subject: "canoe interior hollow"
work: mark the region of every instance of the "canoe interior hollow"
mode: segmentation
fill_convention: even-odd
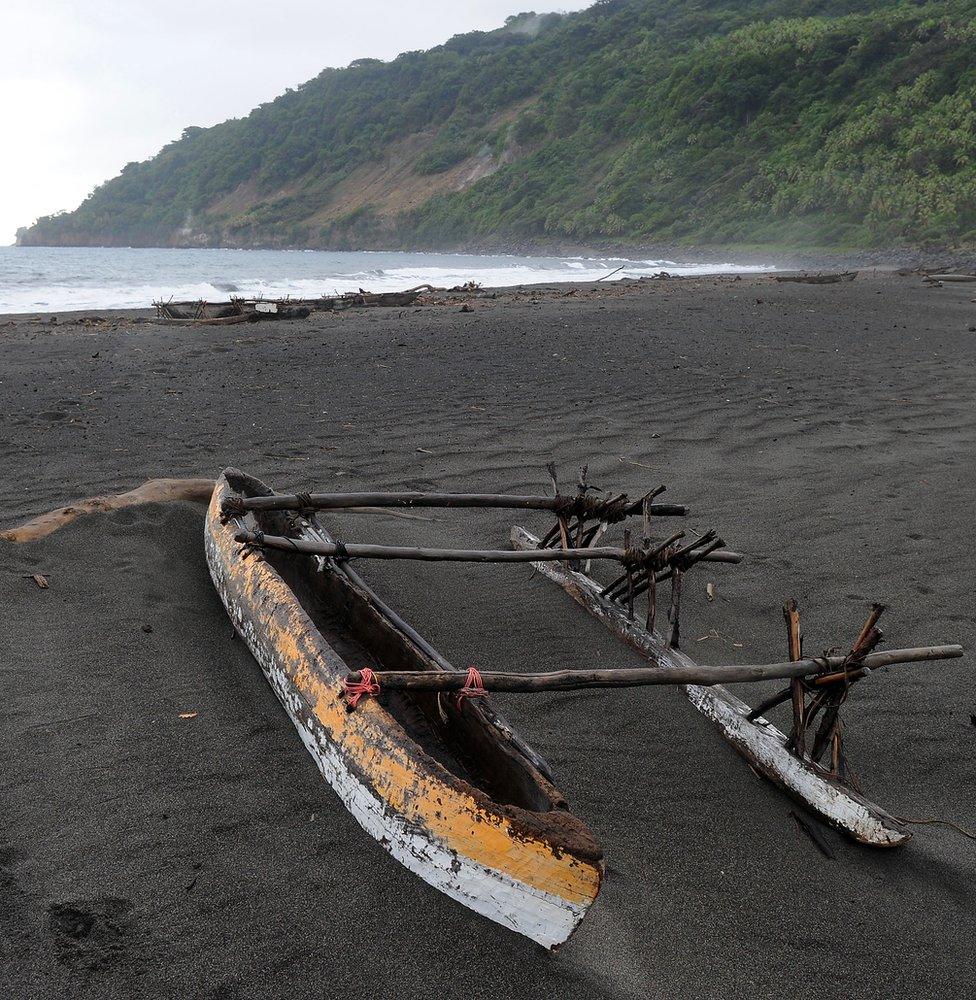
[[[411,740],[455,778],[485,793],[493,802],[536,813],[569,809],[563,797],[490,721],[491,710],[481,697],[457,703],[453,694],[430,692],[384,691],[378,701]],[[377,606],[370,591],[358,585],[354,574],[348,574],[331,560],[267,549],[262,555],[286,583],[315,626],[351,670],[441,670],[445,668],[407,636]],[[328,531],[315,520],[280,511],[249,513],[243,524],[270,534],[298,537],[302,535],[329,539]],[[246,496],[269,493],[262,483],[242,474],[227,474],[231,487]]]

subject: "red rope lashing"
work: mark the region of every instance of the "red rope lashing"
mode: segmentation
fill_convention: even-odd
[[[460,710],[463,698],[482,696],[487,694],[481,675],[477,668],[471,666],[468,670],[464,686],[457,692],[455,703],[456,708]]]
[[[376,697],[380,692],[380,686],[372,670],[367,667],[360,669],[360,681],[352,681],[347,677],[344,681],[344,692],[346,696],[349,711],[354,709],[362,697]]]

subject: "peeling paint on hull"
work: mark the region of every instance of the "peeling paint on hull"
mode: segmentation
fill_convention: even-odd
[[[860,843],[878,847],[894,847],[905,843],[911,835],[893,816],[850,789],[831,781],[808,764],[799,760],[786,749],[787,737],[765,718],[748,719],[750,707],[720,685],[709,686],[686,685],[682,689],[693,705],[719,728],[722,734],[745,759],[768,779],[834,826]],[[556,562],[534,562],[534,568],[561,587],[620,638],[659,666],[692,666],[695,662],[678,650],[671,649],[659,634],[647,630],[628,618],[623,608],[600,594],[602,587],[587,575],[567,568]],[[537,548],[540,540],[523,528],[514,526],[511,533],[512,546],[519,549]]]
[[[599,891],[603,865],[553,845],[536,831],[547,814],[538,814],[535,829],[518,823],[519,809],[492,806],[485,796],[450,774],[410,739],[396,720],[378,703],[370,699],[349,714],[341,694],[341,681],[350,668],[324,638],[274,568],[258,556],[245,560],[233,538],[234,528],[220,525],[220,502],[232,490],[223,476],[214,491],[205,526],[205,551],[212,578],[234,624],[261,667],[319,769],[360,825],[404,866],[447,895],[488,918],[550,948],[563,943],[576,928]]]

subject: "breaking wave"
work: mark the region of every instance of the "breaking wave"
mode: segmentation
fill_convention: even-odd
[[[156,299],[220,301],[231,295],[275,297],[316,297],[366,288],[371,291],[402,290],[422,283],[447,288],[473,281],[485,287],[639,278],[665,270],[673,275],[754,272],[773,268],[727,262],[689,263],[676,260],[638,260],[610,257],[565,257],[383,252],[363,252],[101,248],[64,248],[0,247],[0,313],[147,307]]]

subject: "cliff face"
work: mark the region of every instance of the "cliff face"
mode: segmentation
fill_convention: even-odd
[[[486,128],[505,138],[500,142],[475,144],[459,162],[431,173],[423,169],[424,159],[437,152],[437,129],[425,129],[391,141],[381,156],[362,162],[340,177],[304,176],[281,187],[265,189],[252,177],[194,211],[189,210],[178,225],[154,224],[144,216],[128,227],[115,224],[110,210],[104,224],[92,229],[84,222],[85,209],[39,220],[33,227],[17,230],[17,245],[78,245],[197,247],[220,246],[248,247],[319,246],[341,247],[358,243],[369,233],[383,246],[411,240],[399,223],[404,215],[422,209],[432,198],[460,193],[526,154],[514,140],[509,127],[532,103],[531,98],[488,118]]]
[[[20,245],[419,247],[527,240],[705,241],[829,246],[976,240],[976,75],[971,56],[976,38],[976,0],[924,3],[889,0],[607,0],[575,15],[518,15],[497,31],[459,36],[427,52],[406,54],[389,63],[364,59],[319,77],[240,118],[208,129],[190,128],[151,160],[130,164],[73,212],[46,217],[17,234]]]

